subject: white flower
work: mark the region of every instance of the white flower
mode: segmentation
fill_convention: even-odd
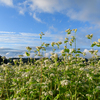
[[[41,46],[40,46],[35,47],[39,50],[43,47]]]
[[[18,100],[15,98],[13,98],[13,100]]]
[[[49,67],[49,68],[53,68],[53,64],[52,63]]]
[[[45,63],[46,64],[50,61],[48,59],[44,61]]]
[[[96,89],[100,90],[100,86],[97,86]]]
[[[72,34],[71,33],[72,30],[68,29],[64,32],[68,32],[68,34]]]
[[[51,55],[54,55],[54,53],[51,53]]]
[[[70,97],[72,95],[68,94],[67,93],[66,97]]]
[[[80,80],[79,83],[82,83]]]
[[[54,58],[58,58],[58,54],[55,53],[54,56]]]
[[[41,93],[44,94],[46,97],[48,94],[48,93],[44,91]]]
[[[69,69],[69,65],[68,67],[67,65],[65,70],[67,71]]]
[[[34,91],[30,91],[30,94],[34,93],[32,92]]]
[[[64,49],[67,49],[66,45],[65,47],[64,45]]]
[[[88,77],[90,77],[90,75],[88,74],[85,75]]]
[[[19,94],[21,92],[18,90],[17,89],[16,94]]]
[[[81,71],[82,71],[85,69],[83,68],[78,69]]]
[[[77,29],[76,29],[71,30],[76,32],[75,33],[77,32]]]
[[[23,96],[21,99],[22,100],[26,100]]]
[[[100,43],[98,43],[95,45],[100,45]]]
[[[64,53],[64,50],[61,50],[61,53]]]
[[[63,80],[62,82],[61,80],[61,85],[64,86],[68,85],[70,82],[69,80]]]
[[[97,44],[99,42],[94,41],[93,44]]]
[[[84,57],[86,54],[85,52],[82,53]]]
[[[92,77],[90,75],[89,79],[92,80]]]
[[[99,52],[97,51],[99,50],[95,50],[95,53]]]
[[[100,42],[100,39],[98,39],[98,42]]]
[[[39,33],[40,37],[42,37],[41,33],[40,35]]]
[[[73,48],[69,50],[71,51],[69,52],[72,52],[76,50]]]
[[[53,95],[53,92],[51,91],[47,92],[51,95]]]
[[[51,72],[50,77],[53,77],[55,75],[52,73]]]
[[[18,81],[22,78],[18,77],[17,80]]]
[[[50,45],[51,44],[44,44],[46,47]]]
[[[93,37],[93,34],[90,34],[90,37]]]
[[[46,35],[42,32],[41,33],[42,35]]]
[[[62,42],[60,41],[58,41],[58,44],[62,44]]]
[[[85,95],[88,97],[92,97],[92,95],[88,94]]]
[[[68,38],[65,38],[66,41],[68,41]]]

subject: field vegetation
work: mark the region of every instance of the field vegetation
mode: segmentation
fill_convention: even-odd
[[[61,54],[60,58],[62,59],[61,61],[57,61],[58,55],[55,51],[54,47],[56,44],[59,50],[62,43],[61,41],[57,42],[58,43],[52,42],[51,44],[53,52],[51,53],[51,57],[52,61],[46,57],[44,58],[42,54],[43,54],[44,51],[46,54],[46,49],[50,44],[42,42],[42,36],[44,35],[42,31],[40,35],[41,42],[41,46],[37,46],[35,51],[36,55],[40,56],[40,59],[36,61],[32,62],[33,59],[30,58],[30,51],[33,49],[30,47],[26,47],[27,50],[26,55],[31,59],[29,60],[28,58],[28,63],[23,63],[22,59],[23,55],[19,55],[20,60],[15,59],[14,61],[13,59],[14,65],[11,65],[11,63],[5,64],[0,65],[0,100],[100,100],[100,62],[99,57],[97,54],[98,50],[93,50],[94,45],[95,46],[100,47],[100,39],[98,39],[98,42],[92,42],[91,40],[93,36],[93,34],[87,35],[85,36],[89,39],[90,39],[92,50],[88,51],[93,55],[92,57],[87,63],[83,57],[79,57],[81,53],[85,58],[86,53],[85,52],[81,52],[79,47],[76,51],[76,35],[77,29],[68,29],[65,31],[67,34],[67,36],[64,41],[65,45],[63,50],[61,50]],[[71,36],[71,37],[70,41],[68,37],[69,36],[73,30],[75,32],[75,36]],[[75,43],[75,48],[72,48],[73,43]],[[70,48],[67,48],[69,43],[71,50],[70,52]],[[75,54],[75,57],[72,55]]]

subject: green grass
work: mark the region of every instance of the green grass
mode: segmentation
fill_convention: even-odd
[[[58,56],[55,52],[54,45],[57,45],[60,50],[59,46],[63,43],[59,41],[58,43],[53,42],[51,43],[53,51],[51,55],[51,57],[54,62],[51,62],[51,60],[47,58],[43,58],[43,54],[42,56],[43,50],[46,54],[46,50],[45,47],[47,47],[51,44],[42,43],[42,37],[43,33],[41,32],[40,36],[41,42],[41,46],[36,47],[35,53],[41,57],[41,58],[42,59],[35,61],[34,65],[32,62],[28,61],[28,64],[24,64],[21,59],[22,55],[19,55],[20,59],[19,61],[14,60],[15,65],[11,65],[10,63],[6,64],[0,65],[0,100],[100,100],[100,61],[96,60],[95,62],[95,58],[98,58],[97,54],[98,50],[92,51],[89,52],[93,55],[93,58],[89,60],[89,62],[82,63],[86,60],[85,59],[81,57],[78,56],[81,54],[86,55],[85,53],[80,51],[80,49],[76,50],[76,35],[71,38],[70,43],[67,36],[64,42],[66,46],[64,46],[64,50],[61,51],[62,55],[59,57],[64,59],[60,62],[57,61]],[[92,49],[95,46],[100,46],[100,41],[91,43],[91,39],[94,35],[92,34],[85,36],[89,39],[90,39]],[[70,54],[68,47],[67,49],[68,41],[72,49],[72,45],[75,41],[75,49],[73,48]],[[29,58],[30,56],[30,51],[33,49],[29,47],[26,47],[27,51],[26,54]],[[72,30],[68,29],[67,31],[66,29],[67,35],[71,34],[71,31],[75,31],[75,35],[77,30],[78,29],[74,29]],[[73,52],[75,55],[75,57],[73,57]],[[19,66],[16,64],[19,63]],[[42,53],[40,52],[42,49]]]

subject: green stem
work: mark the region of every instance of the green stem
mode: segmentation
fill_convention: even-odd
[[[76,31],[75,33],[75,52],[76,50]]]

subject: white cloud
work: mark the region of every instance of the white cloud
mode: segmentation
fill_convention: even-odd
[[[0,31],[0,33],[17,33],[15,32],[10,32],[4,31]]]
[[[34,13],[33,16],[33,18],[40,22],[41,22],[41,19],[37,18],[35,13],[45,13],[43,12],[48,13],[53,13],[57,12],[62,13],[66,15],[73,20],[77,20],[85,22],[86,21],[87,21],[93,24],[98,24],[100,27],[100,11],[99,13],[100,5],[99,7],[100,1],[98,0],[90,0],[92,1],[88,0],[84,0],[82,1],[78,0],[72,1],[74,0],[25,0],[22,4],[21,2],[19,6],[20,10],[19,12],[22,14],[23,14],[27,11],[30,12],[31,16],[33,12]]]
[[[56,32],[57,30],[53,25],[48,28],[51,29]]]
[[[84,57],[88,58],[92,58],[92,54],[90,53],[88,49],[84,49],[83,53],[84,51],[86,54],[86,56]]]
[[[22,45],[26,47],[26,46],[35,45],[33,46],[39,45],[40,41],[38,40],[39,38],[39,34],[29,33],[23,33],[25,32],[21,33],[11,32],[0,31],[0,44],[1,42],[0,46],[7,44],[5,45],[9,46],[13,46],[16,47],[17,45],[20,46]]]
[[[46,53],[45,52],[44,57],[46,57],[50,58],[51,54],[50,53]]]
[[[27,33],[21,32],[19,33],[23,36],[35,36],[39,37],[39,34],[31,33]]]
[[[23,15],[24,15],[24,11],[25,13],[24,9],[20,9],[19,13]]]
[[[35,12],[33,15],[33,18],[39,22],[41,22],[42,23],[41,19],[37,18]]]
[[[72,1],[74,0],[25,0],[20,2],[19,1],[18,5],[16,5],[19,10],[20,15],[21,14],[24,14],[25,12],[29,12],[29,13],[31,17],[32,13],[34,13],[33,16],[33,18],[39,22],[42,22],[42,20],[36,16],[36,13],[53,13],[57,12],[62,13],[66,15],[71,19],[73,20],[77,20],[85,22],[87,21],[93,24],[98,25],[100,26],[100,14],[99,10],[100,8],[99,3],[100,5],[100,0],[91,0],[91,3],[90,0],[84,0],[82,1],[78,0]],[[3,4],[10,6],[13,6],[13,0],[0,0],[0,3]]]
[[[59,11],[63,10],[65,7],[66,9],[65,2],[67,6],[66,0],[28,0],[32,2],[30,5],[31,10],[35,11],[33,10],[35,10],[39,12],[47,12],[52,13],[56,11],[61,12]]]
[[[13,0],[0,0],[0,3],[3,4],[4,4],[8,6],[13,6]]]
[[[96,0],[98,1],[91,0],[91,3],[90,0],[85,0],[80,2],[79,0],[76,0],[74,5],[72,2],[73,7],[68,10],[67,12],[67,16],[71,18],[72,19],[82,21],[84,22],[87,21],[93,24],[97,24],[100,25],[100,11],[99,13],[100,6],[98,5],[100,2],[100,1]]]
[[[27,4],[28,6],[28,0],[25,0],[25,1],[21,3],[19,1],[17,8],[19,9],[19,13],[23,15],[24,15],[24,14],[28,9]]]

